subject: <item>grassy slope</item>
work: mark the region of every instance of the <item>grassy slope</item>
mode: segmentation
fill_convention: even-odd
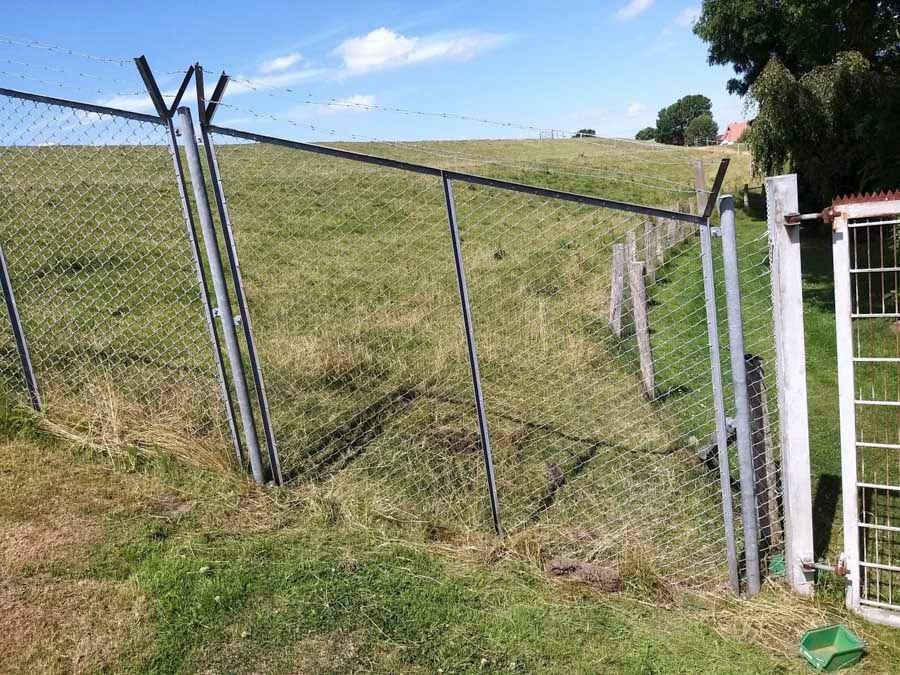
[[[8,593],[39,620],[53,620],[53,591],[77,603],[79,595],[58,582],[89,588],[83,602],[89,621],[100,606],[96,595],[114,597],[117,612],[74,633],[83,636],[100,625],[124,651],[85,643],[87,663],[112,669],[194,670],[210,662],[217,671],[415,670],[455,672],[468,670],[690,672],[700,658],[718,672],[764,672],[797,666],[747,644],[747,639],[790,651],[792,634],[811,619],[807,608],[764,627],[745,620],[763,609],[749,608],[742,622],[720,607],[712,621],[709,607],[651,609],[666,596],[632,578],[627,599],[610,600],[592,592],[546,583],[533,561],[543,553],[540,541],[521,543],[537,551],[504,550],[488,540],[412,523],[397,527],[393,499],[372,485],[369,493],[342,493],[340,483],[330,492],[298,493],[266,498],[233,481],[202,473],[185,478],[173,467],[156,466],[122,477],[79,458],[74,477],[64,467],[72,461],[64,448],[53,447],[50,462],[60,462],[55,472],[43,467],[29,483],[34,509],[14,501],[3,502],[4,536],[17,543],[36,524],[66,533],[44,498],[66,474],[66,496],[92,523],[78,523],[77,532],[91,532],[87,547],[77,545],[70,559],[46,561],[39,553],[23,570],[10,573]],[[429,144],[432,148],[548,162],[583,162],[583,175],[547,173],[532,165],[520,170],[461,159],[456,167],[574,190],[601,192],[648,203],[668,203],[672,195],[642,185],[605,182],[594,170],[641,170],[641,161],[591,155],[591,146],[575,142]],[[69,626],[56,629],[49,649],[26,634],[12,664],[26,670],[28,661],[66,668],[74,651]],[[333,361],[312,359],[339,388],[352,375],[380,385],[385,372],[366,354],[337,352]],[[813,375],[829,385],[829,352],[819,348],[833,332],[827,311],[814,306],[810,295],[809,349]],[[5,447],[3,478],[13,484],[30,475],[46,449],[27,441]],[[814,469],[824,473],[835,452],[833,425],[813,425]],[[408,317],[385,314],[367,336],[375,352],[390,344]],[[695,276],[694,263],[679,259],[670,265],[672,283],[660,287],[657,308]],[[876,646],[869,667],[885,670],[894,648],[876,641],[884,634],[872,629],[866,634]],[[105,492],[122,481],[125,488],[99,506],[78,501],[79,490]],[[409,420],[453,429],[461,413],[446,401],[442,419]],[[658,164],[651,171],[689,184],[690,167]],[[811,382],[812,416],[829,407],[831,396]],[[741,185],[747,167],[738,163],[728,184]],[[517,429],[499,425],[498,435],[514,443]],[[741,218],[746,232],[761,232],[761,222]],[[318,258],[347,269],[339,254]],[[427,364],[405,364],[406,372],[427,372]],[[400,427],[386,438],[409,439],[408,430]],[[408,315],[420,322],[421,307],[411,307]],[[465,388],[464,372],[449,382]],[[10,463],[12,456],[26,457],[28,462]],[[483,513],[483,501],[469,506]],[[439,215],[439,200],[429,210]],[[690,337],[700,346],[705,336]],[[706,626],[719,624],[719,634]]]
[[[718,633],[686,612],[651,608],[637,593],[615,600],[584,587],[545,581],[529,563],[520,562],[507,551],[433,541],[433,537],[397,540],[390,522],[377,529],[356,527],[341,507],[295,494],[266,495],[230,477],[180,471],[177,467],[136,461],[111,471],[105,462],[35,437],[27,428],[10,437],[7,421],[2,451],[0,526],[3,544],[0,629],[0,667],[3,671],[226,672],[695,672],[699,659],[710,672],[770,672],[792,670],[791,664],[727,635],[730,628],[720,621]]]

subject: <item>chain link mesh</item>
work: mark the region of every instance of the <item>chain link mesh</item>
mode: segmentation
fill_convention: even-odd
[[[727,577],[703,279],[696,226],[456,180],[452,181],[504,529],[514,538],[558,555],[615,563],[633,576],[693,588],[721,587]],[[330,485],[411,521],[449,530],[484,530],[490,520],[488,492],[445,200],[439,178],[214,134],[283,473],[288,481]],[[102,436],[140,418],[144,443],[170,432],[224,446],[221,406],[191,240],[186,231],[164,123],[95,113],[18,98],[0,97],[0,231],[41,391],[51,413]],[[738,229],[747,352],[751,371],[757,499],[766,553],[779,551],[781,531],[774,351],[766,232]],[[609,320],[616,246],[627,252],[623,273],[623,330],[613,329]],[[3,384],[22,392],[18,357],[10,339],[2,351]],[[715,252],[720,335],[727,335],[721,253]],[[646,312],[648,351],[640,348],[643,331],[638,303]],[[727,389],[731,374],[727,352],[721,365]],[[733,447],[731,483],[738,484]]]
[[[704,293],[696,228],[626,213],[456,181],[453,186],[504,529],[514,537],[538,541],[545,550],[582,559],[613,560],[686,587],[720,585],[727,576],[718,465],[709,457],[714,427]],[[481,526],[488,520],[488,501],[444,200],[439,179],[215,134],[214,138],[265,377],[275,435],[287,478],[332,482],[398,503],[411,515],[450,529]],[[647,294],[657,384],[649,396],[644,392],[634,331],[615,337],[607,324],[613,244],[634,241],[634,260],[650,258]]]
[[[187,454],[193,442],[224,443],[216,374],[191,245],[188,237],[164,124],[0,95],[0,233],[39,388],[50,419],[82,430],[92,442],[183,446]],[[21,393],[21,370],[7,330],[2,372],[5,386]]]

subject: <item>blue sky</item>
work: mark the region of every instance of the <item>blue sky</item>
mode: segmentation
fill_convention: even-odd
[[[222,70],[261,84],[254,89],[237,82],[229,90],[217,120],[269,133],[306,137],[318,135],[304,124],[382,139],[535,136],[537,132],[432,117],[408,116],[368,109],[369,105],[449,112],[560,129],[595,128],[601,135],[631,137],[638,128],[653,124],[659,108],[688,93],[703,93],[713,100],[714,114],[721,127],[742,117],[741,101],[724,91],[730,69],[707,66],[705,45],[690,32],[700,4],[691,0],[620,0],[613,2],[493,2],[466,0],[439,3],[405,2],[231,2],[172,4],[83,0],[75,2],[13,3],[4,8],[3,36],[60,45],[91,54],[122,59],[145,53],[167,92],[178,85],[177,72],[196,60],[212,71]],[[132,95],[141,85],[135,70],[47,50],[0,44],[0,85],[148,111],[146,97]],[[275,116],[279,121],[257,117],[248,110]],[[71,84],[71,91],[52,86],[60,82]],[[351,105],[327,105],[330,100]]]

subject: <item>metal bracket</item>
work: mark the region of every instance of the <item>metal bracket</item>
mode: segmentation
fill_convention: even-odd
[[[212,310],[212,316],[216,318],[220,318],[221,316],[221,310],[217,307],[213,307]]]
[[[719,237],[719,239],[722,235],[721,229],[718,227],[710,227],[710,235],[713,237]]]

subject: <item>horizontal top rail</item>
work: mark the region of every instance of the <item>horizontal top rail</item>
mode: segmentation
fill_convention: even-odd
[[[0,95],[15,98],[64,107],[95,113],[121,117],[165,126],[165,121],[156,115],[145,114],[98,105],[20,91],[4,88],[0,88]]]
[[[265,144],[275,145],[340,158],[439,177],[444,176],[450,179],[517,192],[628,212],[702,225],[708,221],[703,216],[660,208],[614,200],[519,183],[424,165],[312,143],[290,140],[208,124],[207,130],[213,133]]]

